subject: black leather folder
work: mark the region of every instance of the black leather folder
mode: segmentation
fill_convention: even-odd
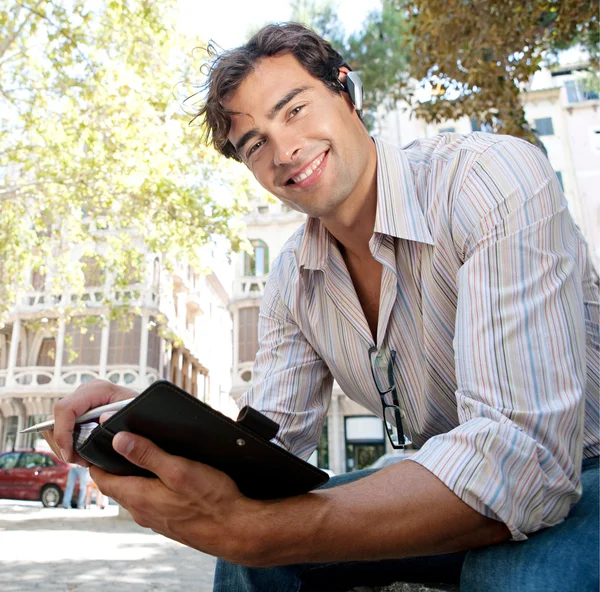
[[[167,381],[157,381],[105,422],[95,428],[85,440],[75,446],[79,455],[93,464],[113,474],[155,477],[152,473],[131,463],[112,449],[112,438],[121,430],[144,436],[169,453],[209,465],[228,474],[235,481],[242,494],[255,499],[275,499],[305,493],[327,482],[327,474],[269,441],[275,436],[279,428],[277,423],[250,407],[243,407],[236,422]]]

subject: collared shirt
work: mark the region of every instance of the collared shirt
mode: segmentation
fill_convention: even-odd
[[[396,350],[395,377],[406,431],[420,450],[410,458],[428,469],[466,503],[484,515],[505,522],[516,541],[535,531],[562,521],[581,495],[580,476],[582,457],[598,456],[599,408],[599,331],[598,278],[591,266],[585,242],[570,215],[556,176],[540,151],[523,141],[504,136],[477,133],[465,136],[450,134],[415,142],[400,150],[377,141],[377,210],[374,231],[368,247],[382,266],[380,305],[375,343],[337,243],[318,219],[311,218],[286,243],[269,278],[259,317],[259,350],[255,364],[253,384],[242,400],[280,423],[279,444],[306,459],[316,447],[329,404],[334,377],[346,395],[381,417],[381,399],[372,376],[368,349],[374,345]]]

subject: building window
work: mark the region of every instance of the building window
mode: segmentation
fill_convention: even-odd
[[[81,365],[92,366],[98,366],[100,359],[101,335],[101,326],[97,323],[83,328],[76,326],[67,326],[65,330],[65,341],[62,366],[77,366]]]
[[[480,131],[481,131],[481,126],[478,120],[478,119],[475,118],[471,120],[471,129],[473,132]]]
[[[116,320],[111,321],[109,343],[107,365],[139,365],[141,330],[141,317],[135,316],[132,328],[121,326],[120,322]]]
[[[23,435],[23,439],[21,443],[23,448],[35,448],[35,444],[37,440],[42,436],[37,433],[29,433]],[[27,427],[31,427],[36,424],[45,421],[46,417],[46,414],[38,414],[36,415],[30,415],[27,420]]]
[[[555,174],[556,174],[558,180],[562,190],[563,190],[564,193],[564,187],[562,173],[557,171]]]
[[[254,361],[258,348],[258,325],[259,307],[248,307],[239,309],[238,356],[239,363],[245,362]]]
[[[445,128],[441,128],[438,133],[442,134],[443,133],[455,133],[456,131],[455,127],[449,127]]]
[[[269,273],[269,252],[268,247],[264,241],[256,239],[251,241],[253,252],[252,254],[245,253],[244,258],[244,276],[261,276]]]
[[[598,100],[599,96],[598,91],[582,80],[573,80],[565,82],[568,103],[574,103],[592,100]]]
[[[150,325],[148,329],[149,332],[148,339],[147,367],[158,370],[160,361],[160,336],[158,332],[158,327],[154,318],[150,318]]]
[[[103,286],[105,276],[104,271],[95,258],[91,257],[86,257],[81,260],[83,266],[83,270],[85,281],[85,288]]]
[[[320,439],[319,443],[317,447],[317,467],[324,469],[329,469],[328,439],[328,419],[326,416],[324,425],[322,430]]]
[[[53,367],[55,362],[55,357],[56,343],[54,337],[44,338],[41,345],[38,353],[37,364],[38,367]],[[50,376],[40,375],[37,378],[37,384],[47,384],[51,382]]]
[[[18,424],[18,416],[9,416],[6,420],[6,430],[5,443],[4,450],[14,450],[16,440]]]
[[[31,284],[34,291],[44,291],[45,283],[45,275],[38,270],[32,272]]]
[[[553,123],[551,117],[546,118],[534,119],[534,128],[539,136],[549,136],[554,135]]]
[[[349,472],[363,469],[369,466],[377,459],[384,454],[385,449],[384,432],[382,420],[374,416],[351,416],[345,418],[346,460],[346,470]]]
[[[56,343],[53,337],[44,338],[40,347],[37,360],[37,366],[43,366],[45,367],[54,366],[55,362],[55,353]]]
[[[263,206],[258,206],[258,213],[262,215],[264,215],[268,214],[269,210],[269,206],[267,205],[261,205]]]

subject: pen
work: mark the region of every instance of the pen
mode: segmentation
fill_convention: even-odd
[[[80,424],[94,419],[98,419],[103,413],[117,411],[135,399],[132,398],[101,406],[94,409],[91,409],[75,420],[75,424]],[[37,433],[53,429],[55,421],[56,420],[53,419],[34,425],[23,430],[19,433]]]

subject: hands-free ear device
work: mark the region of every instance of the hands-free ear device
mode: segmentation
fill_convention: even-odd
[[[353,71],[347,73],[343,86],[348,93],[356,109],[360,113],[362,111],[363,97],[363,86],[359,75]]]

